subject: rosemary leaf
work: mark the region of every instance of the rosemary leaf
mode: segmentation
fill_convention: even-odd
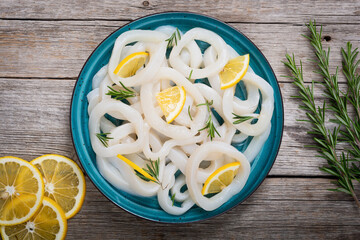
[[[190,104],[188,107],[188,114],[190,118],[191,121],[193,121],[193,119],[191,115],[190,108]]]
[[[172,206],[174,206],[175,199],[176,193],[175,193],[171,196]]]
[[[179,39],[180,41],[181,39],[181,35],[177,27],[176,30],[169,38],[164,41],[167,41],[168,42],[167,47],[167,48],[171,48],[174,43],[175,43],[176,46]]]
[[[234,115],[233,119],[237,121],[232,122],[234,123],[232,124],[239,124],[248,120],[253,119],[253,117],[251,116],[241,116],[234,113],[231,113]]]
[[[207,121],[206,122],[204,127],[198,130],[199,132],[205,130],[205,128],[208,132],[208,137],[210,137],[211,142],[212,140],[215,136],[215,132],[220,138],[221,136],[216,129],[213,123],[212,118],[212,113],[210,107],[213,103],[213,100],[210,101],[210,102],[206,100],[206,101],[207,102],[196,105],[197,107],[202,106],[206,106],[208,111],[209,116]]]
[[[108,137],[106,136],[111,133],[97,133],[96,135],[100,142],[106,147],[108,147],[108,140],[112,139],[114,138]]]
[[[178,28],[176,28],[176,31],[178,35],[177,35],[179,40],[181,40],[181,35]]]
[[[126,99],[126,98],[135,97],[137,94],[134,90],[127,88],[123,83],[119,81],[119,82],[122,86],[123,89],[117,90],[109,86],[108,85],[109,90],[106,94],[106,95],[110,95],[113,98],[120,101]]]
[[[191,79],[191,75],[192,77],[193,70],[191,70],[189,75],[187,79],[190,81]]]
[[[159,164],[160,160],[159,158],[155,161],[150,160],[150,164],[146,164],[146,168],[143,168],[144,171],[147,172],[150,176],[154,178],[155,180],[149,178],[145,176],[139,172],[135,170],[134,169],[136,176],[137,176],[143,180],[147,182],[151,181],[156,183],[160,185],[161,185],[160,181],[159,180]]]
[[[143,180],[147,182],[152,181],[154,181],[146,177],[136,170],[134,170],[136,175],[137,176]]]

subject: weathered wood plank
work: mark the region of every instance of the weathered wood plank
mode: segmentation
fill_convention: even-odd
[[[76,157],[71,139],[69,122],[70,104],[72,92],[75,81],[71,80],[17,79],[0,79],[0,156],[9,155],[14,155],[25,159],[30,160],[42,154],[51,153],[57,153],[72,157]],[[283,175],[305,176],[319,175],[321,176],[326,175],[317,169],[325,163],[322,159],[315,158],[316,151],[302,147],[311,141],[310,137],[306,135],[307,125],[303,123],[296,122],[296,120],[304,116],[304,113],[297,108],[298,102],[289,97],[295,94],[295,87],[289,83],[280,83],[284,101],[285,113],[285,125],[283,139],[279,154],[270,175]],[[317,88],[315,93],[318,97],[322,94],[322,90]]]
[[[59,2],[54,0],[47,1],[43,0],[32,2],[24,0],[20,1],[4,0],[0,2],[0,18],[37,19],[95,19],[124,20],[135,19],[150,14],[166,11],[187,11],[196,12],[209,15],[220,19],[224,21],[256,23],[301,23],[315,17],[320,21],[326,23],[360,23],[360,2],[355,0],[341,1],[332,0],[328,1],[315,1],[308,0],[299,2],[295,0],[286,1],[282,0],[268,1],[264,0],[254,1],[236,1],[232,0],[218,1],[195,0],[187,1],[155,0],[148,0],[124,1],[120,3],[116,0],[102,1],[76,1],[66,0],[61,2],[61,7],[59,7]]]
[[[326,191],[325,189],[332,187],[328,179],[288,178],[267,178],[255,193],[242,204],[224,214],[212,219],[196,223],[178,225],[153,223],[133,216],[123,211],[107,200],[92,184],[88,182],[87,193],[83,207],[79,214],[69,221],[68,239],[79,239],[84,237],[85,231],[88,239],[130,239],[134,238],[141,239],[178,239],[186,237],[188,239],[239,239],[247,237],[259,239],[340,239],[357,239],[360,233],[360,227],[359,211],[355,206],[352,200],[343,194]]]
[[[69,221],[67,239],[240,239],[244,238],[275,239],[360,239],[360,212],[350,197],[344,194],[325,190],[333,187],[328,176],[318,170],[323,161],[314,157],[315,151],[302,147],[312,141],[305,133],[307,126],[294,120],[304,115],[297,107],[298,102],[290,98],[296,90],[286,79],[279,77],[288,73],[281,63],[285,54],[294,52],[303,60],[306,80],[319,79],[312,73],[313,65],[305,61],[313,56],[310,46],[299,34],[308,33],[303,24],[313,18],[325,25],[323,35],[332,37],[330,42],[323,41],[325,47],[332,46],[331,65],[332,72],[341,61],[339,50],[348,41],[352,41],[356,47],[360,47],[360,34],[357,30],[360,23],[360,2],[356,0],[343,1],[329,0],[312,1],[278,0],[236,1],[232,0],[214,1],[195,0],[183,1],[156,0],[118,1],[112,0],[102,1],[40,0],[35,2],[20,0],[1,0],[0,8],[0,156],[13,155],[29,160],[46,153],[58,153],[77,160],[70,136],[69,117],[71,96],[76,77],[86,59],[95,47],[109,34],[130,20],[149,14],[171,10],[200,12],[227,22],[244,33],[261,49],[272,65],[280,82],[285,108],[285,124],[283,141],[278,157],[270,175],[253,195],[241,205],[224,214],[213,219],[198,223],[177,225],[153,223],[128,214],[107,200],[92,184],[87,177],[87,193],[82,211]],[[316,95],[320,95],[323,89],[315,88]],[[356,184],[356,191],[360,194],[360,186]],[[279,175],[288,177],[278,179]]]
[[[54,22],[40,21],[30,21],[0,20],[0,51],[3,56],[0,60],[0,77],[15,77],[26,78],[31,77],[54,78],[76,78],[87,58],[98,44],[108,35],[127,22],[101,21],[58,21]],[[257,45],[267,58],[272,66],[279,80],[283,82],[288,80],[280,76],[289,74],[281,62],[285,59],[285,54],[295,52],[297,57],[304,60],[305,80],[318,79],[313,72],[315,66],[307,60],[315,57],[309,44],[300,34],[307,34],[306,27],[280,24],[230,24],[243,32]],[[356,47],[360,47],[360,31],[354,31],[357,26],[349,24],[326,25],[323,34],[332,38],[329,42],[324,41],[324,47],[332,46],[332,53],[330,59],[332,72],[335,72],[335,68],[341,64],[340,48],[345,46],[347,41],[352,41]],[[339,81],[344,81],[342,77]]]

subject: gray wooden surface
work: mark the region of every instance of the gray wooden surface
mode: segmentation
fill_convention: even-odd
[[[109,0],[103,1],[43,0],[35,1],[13,0],[0,0],[0,156],[13,155],[29,160],[46,153],[58,153],[77,160],[70,136],[69,117],[71,94],[79,71],[92,50],[109,34],[129,21],[145,15],[165,11],[191,11],[206,14],[227,22],[244,33],[260,48],[273,67],[279,81],[284,100],[285,120],[284,135],[280,151],[274,166],[269,175],[257,191],[244,203],[224,214],[213,219],[197,223],[177,225],[153,223],[128,214],[111,203],[87,180],[87,195],[82,209],[79,214],[69,221],[67,239],[178,239],[182,238],[199,239],[212,239],[227,238],[232,239],[251,238],[280,239],[325,239],[329,238],[360,239],[360,213],[350,197],[340,193],[329,192],[331,178],[317,169],[325,163],[314,157],[315,152],[302,146],[312,140],[305,133],[308,125],[294,121],[305,114],[297,108],[298,102],[289,97],[297,92],[289,80],[280,76],[288,73],[281,62],[285,54],[295,52],[298,57],[303,59],[306,80],[317,79],[312,64],[306,60],[313,57],[309,43],[299,35],[307,32],[304,23],[313,18],[324,25],[324,36],[331,36],[331,41],[324,41],[324,46],[332,46],[331,64],[332,71],[341,61],[339,50],[350,40],[356,47],[360,47],[360,1],[307,1],[289,0],[205,1],[201,0],[181,1],[160,0],[140,1]],[[315,93],[320,96],[323,90],[317,88]],[[345,86],[341,77],[341,87]]]

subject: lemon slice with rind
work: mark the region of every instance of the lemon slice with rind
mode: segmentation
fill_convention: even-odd
[[[250,56],[249,54],[245,54],[247,55],[239,56],[228,61],[223,70],[219,73],[220,80],[221,86],[220,84],[221,89],[224,89],[229,88],[237,84],[245,75],[249,66]]]
[[[8,156],[0,158],[0,225],[15,225],[27,221],[37,211],[41,204],[44,194],[44,186],[41,174],[32,164],[20,158]]]
[[[39,209],[29,220],[25,222],[18,225],[12,226],[1,226],[1,235],[4,240],[13,239],[31,239],[36,240],[51,239],[58,240],[65,239],[67,228],[67,224],[66,217],[63,211],[59,205],[51,199],[44,197]]]
[[[144,65],[149,56],[149,53],[145,52],[138,52],[131,54],[122,60],[118,65],[114,71],[114,75],[115,74],[123,78],[131,77],[131,76],[135,75],[138,70]]]
[[[234,162],[225,165],[219,168],[209,176],[205,182],[201,192],[203,196],[204,195],[212,193],[216,193],[220,192],[226,187],[231,184],[238,171],[240,166],[240,162]]]
[[[156,98],[159,105],[161,109],[165,116],[167,123],[170,123],[179,115],[183,108],[185,103],[186,97],[186,92],[183,86],[173,86],[175,87],[168,88],[156,94]]]
[[[64,156],[53,154],[47,154],[39,157],[30,162],[39,169],[44,179],[45,189],[45,196],[50,198],[59,204],[65,213],[67,220],[79,212],[84,200],[86,188],[84,175],[78,165],[72,160]]]

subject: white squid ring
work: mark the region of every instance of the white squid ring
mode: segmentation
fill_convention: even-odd
[[[241,191],[247,181],[248,177],[250,173],[250,165],[248,161],[244,155],[231,145],[222,142],[216,141],[203,143],[190,157],[187,164],[186,169],[186,181],[189,192],[193,200],[202,208],[207,211],[211,211],[219,207],[230,199],[234,195]],[[214,153],[218,153],[220,152],[229,156],[235,160],[241,163],[239,170],[236,176],[233,180],[230,185],[223,189],[221,192],[210,198],[204,197],[201,193],[201,185],[197,181],[197,172],[200,164],[209,154]]]
[[[198,79],[208,77],[219,73],[224,67],[229,60],[229,56],[226,43],[220,36],[213,32],[205,29],[199,28],[193,28],[185,33],[175,47],[172,50],[169,57],[169,61],[172,67],[180,72],[185,76],[189,76],[192,71],[191,79]],[[214,47],[218,54],[217,60],[213,63],[207,66],[202,69],[195,69],[188,66],[181,60],[180,53],[183,48],[195,39],[200,40],[207,42]]]
[[[126,87],[136,86],[142,84],[151,80],[157,72],[159,68],[161,63],[165,60],[166,46],[166,35],[160,32],[148,30],[133,30],[122,34],[116,39],[115,43],[109,63],[108,68],[108,73],[111,79],[114,83],[119,85],[119,82],[122,82]],[[141,70],[131,77],[123,78],[113,73],[120,61],[121,53],[124,47],[128,44],[136,41],[140,41],[156,43],[159,45],[157,47],[149,48],[150,59],[148,63],[145,68]]]
[[[101,102],[95,106],[90,115],[89,122],[89,131],[92,147],[95,153],[103,157],[113,157],[119,154],[127,154],[134,153],[139,151],[143,148],[144,142],[144,122],[139,112],[136,111],[136,110],[120,101],[109,99]],[[129,122],[133,124],[136,133],[138,137],[136,141],[132,143],[128,143],[118,144],[112,146],[106,147],[98,140],[96,134],[100,132],[100,120],[103,115],[111,111],[115,111],[120,112],[124,115]]]

